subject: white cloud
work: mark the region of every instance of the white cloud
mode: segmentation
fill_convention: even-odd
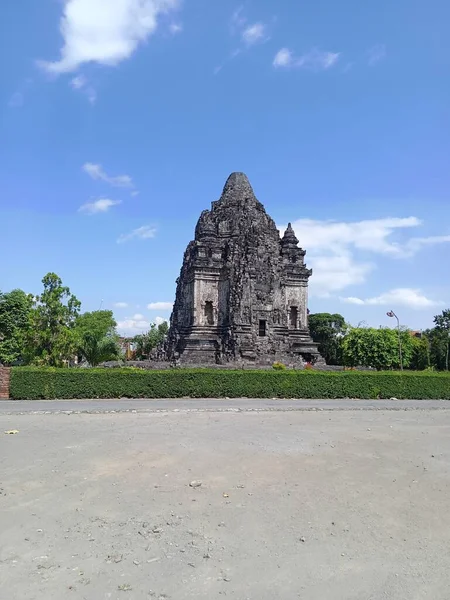
[[[93,104],[95,103],[97,98],[97,94],[95,90],[88,80],[84,75],[79,75],[70,80],[70,85],[74,90],[82,92],[87,98],[90,103]]]
[[[267,39],[267,29],[266,25],[260,22],[258,22],[244,28],[241,35],[243,41],[247,46],[251,46],[259,42],[266,41]]]
[[[359,305],[379,305],[388,306],[395,309],[396,306],[401,306],[419,310],[442,305],[442,302],[430,299],[423,295],[420,289],[404,288],[398,288],[387,292],[379,296],[366,299],[362,299],[355,297],[341,298],[342,302]]]
[[[153,321],[157,326],[167,321],[167,319],[159,316],[155,318],[152,322],[146,319],[143,315],[139,314],[135,314],[135,315],[117,323],[117,329],[120,334],[129,337],[140,334],[145,333],[150,330]]]
[[[286,48],[281,48],[278,52],[275,57],[273,62],[273,66],[278,67],[290,67],[293,62],[293,55],[290,50]]]
[[[277,68],[302,68],[316,71],[329,69],[337,63],[340,57],[340,53],[321,51],[316,48],[311,49],[309,52],[297,57],[287,48],[282,48],[275,56],[273,62],[273,66]]]
[[[171,23],[169,27],[170,32],[175,35],[176,34],[181,33],[183,30],[183,25],[180,23]]]
[[[82,212],[89,214],[93,214],[102,213],[108,212],[111,207],[117,205],[121,203],[121,201],[116,201],[108,199],[100,199],[91,203],[87,203],[81,206],[77,211]]]
[[[307,259],[308,266],[313,268],[314,273],[310,285],[312,295],[321,296],[326,296],[350,286],[360,284],[365,282],[370,272],[374,270],[375,266],[372,262],[360,261],[356,260],[350,252],[343,251],[334,255],[330,253],[318,254],[313,252],[309,253]]]
[[[82,64],[94,62],[104,65],[113,66],[130,57],[139,45],[143,43],[156,31],[160,17],[175,10],[179,5],[179,0],[64,0],[64,9],[60,24],[60,30],[64,41],[62,46],[60,60],[53,62],[40,61],[40,65],[51,73],[58,74],[76,71]]]
[[[412,256],[414,255],[423,248],[427,246],[437,245],[446,243],[450,243],[450,234],[445,236],[431,236],[423,238],[411,238],[405,245],[403,251],[405,256]]]
[[[345,297],[347,298],[341,297],[340,300],[348,304],[360,305],[364,305],[365,303],[365,301],[359,298],[355,297]]]
[[[117,243],[123,243],[129,241],[133,239],[139,239],[143,240],[147,239],[154,238],[156,234],[156,228],[149,226],[143,226],[138,228],[127,234],[121,234],[117,240]]]
[[[112,305],[116,308],[127,308],[128,306],[129,305],[125,302],[117,302]]]
[[[76,90],[81,89],[87,84],[87,80],[85,76],[81,75],[77,75],[79,76],[74,77],[70,82],[71,87]]]
[[[320,221],[308,219],[302,219],[295,221],[292,225],[303,246],[309,250],[328,248],[329,249],[337,248],[339,249],[351,246],[368,251],[396,256],[402,256],[405,252],[405,248],[389,239],[395,230],[417,227],[421,225],[421,221],[415,217],[390,218],[366,220],[355,222]]]
[[[105,182],[115,187],[130,188],[134,186],[133,182],[130,176],[126,175],[122,175],[111,177],[105,172],[100,164],[89,163],[85,163],[82,168],[92,179],[96,180],[100,180]]]
[[[368,62],[369,66],[373,66],[385,58],[387,54],[386,46],[383,44],[376,44],[368,50]]]
[[[173,302],[154,302],[149,304],[148,303],[147,308],[150,310],[171,310],[173,307]]]
[[[376,267],[374,259],[377,254],[396,259],[403,259],[413,256],[424,247],[446,243],[450,243],[450,236],[413,237],[401,243],[395,240],[395,233],[418,227],[423,223],[417,218],[412,216],[404,218],[390,218],[367,220],[352,222],[323,221],[308,219],[300,219],[292,223],[293,227],[302,247],[308,251],[307,264],[315,270],[311,282],[311,292],[316,295],[323,296],[340,291],[352,285],[364,283],[369,275]],[[283,232],[285,227],[279,227]]]
[[[150,328],[151,324],[148,320],[142,319],[138,320],[131,318],[129,318],[122,321],[118,321],[117,325],[117,329],[120,334],[126,336],[133,336],[139,334],[147,332]]]
[[[163,323],[168,322],[168,320],[162,317],[158,316],[157,316],[154,321],[157,326],[161,325]]]

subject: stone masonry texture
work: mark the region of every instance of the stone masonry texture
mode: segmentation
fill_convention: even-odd
[[[213,364],[238,363],[269,364],[278,361],[295,366],[309,362],[324,363],[309,334],[307,318],[308,280],[312,273],[304,264],[305,251],[298,247],[298,242],[290,223],[282,239],[274,222],[257,199],[247,177],[242,173],[233,173],[227,180],[221,198],[201,214],[195,230],[195,239],[188,244],[177,284],[176,297],[169,330],[167,352],[169,360],[185,364]]]

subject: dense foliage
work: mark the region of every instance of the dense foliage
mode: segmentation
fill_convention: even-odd
[[[319,343],[319,351],[329,365],[338,365],[342,364],[342,340],[348,328],[343,316],[339,314],[321,313],[309,314],[308,320],[309,328],[311,336],[315,342]]]
[[[0,294],[0,364],[11,364],[22,361],[24,357],[25,341],[30,324],[30,315],[33,302],[33,298],[21,290],[17,289],[8,293]]]
[[[146,333],[134,337],[133,340],[135,348],[135,358],[138,360],[148,359],[150,356],[152,351],[163,343],[168,331],[168,325],[166,321],[157,325],[152,323],[150,330]]]
[[[379,370],[400,368],[399,335],[400,335],[402,354],[402,361],[403,367],[409,367],[413,353],[413,338],[408,331],[399,331],[388,328],[351,328],[343,341],[343,360],[345,365],[350,366],[362,366],[371,367]]]
[[[109,398],[128,397],[139,398],[218,397],[305,398],[371,398],[450,399],[450,377],[447,373],[375,372],[342,371],[338,372],[302,371],[200,370],[178,369],[159,371],[132,369],[61,369],[22,367],[12,369],[10,394],[13,399],[90,398]]]
[[[104,310],[88,312],[81,315],[77,318],[75,329],[78,351],[82,358],[85,359],[90,366],[97,366],[102,362],[117,359],[120,355],[120,350],[116,328],[116,323],[112,311]]]

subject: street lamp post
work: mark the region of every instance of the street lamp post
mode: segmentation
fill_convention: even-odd
[[[450,344],[450,331],[448,331],[448,336],[446,352],[446,370],[449,371],[449,362]]]
[[[388,317],[392,318],[396,318],[397,322],[398,337],[399,345],[399,352],[400,366],[402,372],[403,370],[402,347],[401,340],[401,335],[399,318],[398,317],[392,309],[391,311],[390,311],[386,313]]]

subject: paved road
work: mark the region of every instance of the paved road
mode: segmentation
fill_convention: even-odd
[[[151,412],[180,410],[211,411],[297,411],[320,410],[430,410],[435,409],[446,410],[450,409],[450,401],[438,400],[334,400],[327,399],[319,400],[289,400],[277,399],[273,400],[240,398],[242,399],[106,399],[31,401],[0,401],[0,414],[8,414],[38,412],[62,412],[67,411],[87,413],[92,412],[98,413],[135,411],[140,412]]]
[[[219,600],[224,597],[237,600],[446,600],[450,599],[449,543],[450,519],[450,403],[390,403],[401,410],[371,410],[383,404],[367,402],[231,401],[224,404],[231,409],[220,413],[217,402],[210,401],[152,402],[162,412],[146,412],[141,401],[120,401],[115,404],[117,411],[125,405],[144,412],[120,412],[105,414],[62,414],[61,407],[80,408],[80,403],[49,403],[58,412],[50,414],[0,414],[0,597],[10,600],[127,600]],[[85,409],[113,406],[100,401],[85,401]],[[3,435],[6,430],[19,430],[15,435]],[[195,480],[203,482],[198,488],[189,486]],[[275,404],[287,410],[267,410]],[[261,411],[247,410],[247,406],[259,406]]]

